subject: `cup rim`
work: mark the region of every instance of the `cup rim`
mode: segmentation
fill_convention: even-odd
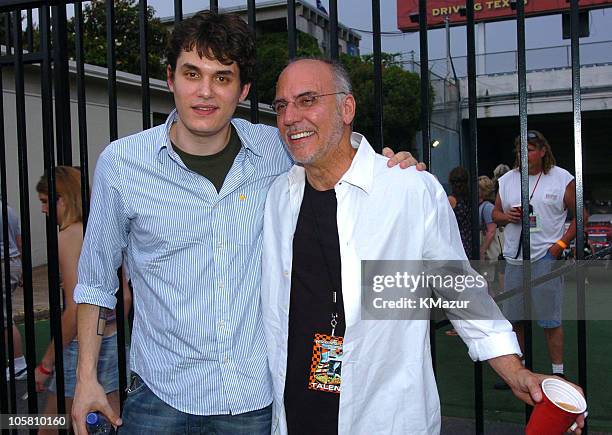
[[[563,411],[578,415],[584,413],[587,408],[587,404],[585,398],[580,394],[578,390],[569,383],[563,380],[554,378],[547,378],[542,382],[541,387],[543,392],[546,396],[550,402]],[[575,411],[571,411],[564,408],[560,406],[551,398],[550,398],[545,389],[545,384],[549,384],[553,383],[560,386],[573,393],[575,398],[580,402],[580,406],[579,410]]]

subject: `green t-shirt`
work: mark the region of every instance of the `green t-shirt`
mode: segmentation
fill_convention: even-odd
[[[221,190],[224,180],[241,148],[241,144],[240,139],[234,127],[230,124],[231,131],[229,141],[226,147],[216,154],[201,156],[187,153],[179,148],[176,144],[172,143],[173,148],[187,167],[191,170],[206,178],[212,182],[218,192]]]

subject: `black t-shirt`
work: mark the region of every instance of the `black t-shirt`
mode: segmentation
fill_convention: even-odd
[[[289,434],[337,434],[338,422],[339,394],[310,390],[308,386],[313,347],[314,333],[321,333],[329,335],[331,331],[330,321],[333,308],[331,279],[337,292],[339,322],[335,331],[335,336],[344,336],[345,327],[343,301],[341,287],[341,265],[336,215],[337,203],[335,190],[315,191],[306,180],[304,195],[293,241],[293,257],[288,336],[288,346],[287,369],[284,398]]]
[[[239,137],[232,124],[229,125],[231,130],[228,144],[218,153],[210,155],[195,155],[187,153],[181,149],[173,142],[172,147],[179,156],[187,168],[205,177],[212,182],[218,192],[221,190],[224,180],[232,166],[235,159],[239,152],[242,145]]]

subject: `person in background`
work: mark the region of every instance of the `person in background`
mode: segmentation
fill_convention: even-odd
[[[502,163],[498,165],[497,165],[493,172],[493,178],[492,178],[494,185],[494,196],[496,196],[498,191],[499,191],[499,179],[505,174],[510,171],[510,167],[507,165]]]
[[[479,259],[481,262],[481,271],[486,277],[489,283],[489,291],[492,296],[496,294],[494,287],[497,284],[495,279],[497,275],[496,271],[499,258],[502,251],[503,241],[503,234],[498,229],[497,224],[493,221],[492,214],[494,206],[493,202],[495,193],[494,191],[495,187],[493,181],[487,176],[479,176],[478,182],[479,186],[479,206],[478,210],[480,234],[480,248]]]
[[[73,299],[73,291],[77,282],[77,267],[83,241],[82,205],[81,196],[81,172],[74,167],[58,166],[55,170],[57,224],[59,228],[58,239],[58,259],[64,305],[61,320],[64,374],[66,409],[71,408],[75,390],[77,357],[79,345],[77,339],[77,306]],[[118,413],[119,407],[119,387],[116,330],[114,311],[108,311],[98,366],[98,380],[104,387],[111,405]],[[51,340],[35,371],[37,392],[49,391],[56,392],[56,375],[54,371],[56,357],[53,339]],[[47,176],[43,175],[36,186],[43,214],[49,215],[49,197]],[[44,414],[57,414],[56,398],[49,394],[44,409]]]
[[[10,291],[12,292],[21,285],[22,274],[21,253],[22,246],[19,220],[12,207],[7,205],[8,244],[9,250],[10,276]],[[21,335],[14,322],[11,327],[13,342],[13,357],[15,380],[23,380],[27,378],[27,366],[23,352]],[[3,231],[0,231],[0,239],[1,277],[4,315],[5,323],[5,334],[7,333],[6,328],[8,317],[6,309],[6,298],[4,282],[4,252]],[[10,381],[10,367],[6,368],[6,380]],[[0,223],[4,222],[0,211]]]
[[[566,170],[556,165],[551,146],[542,133],[531,129],[527,132],[528,150],[529,216],[529,229],[531,272],[532,279],[548,274],[563,251],[576,236],[575,206],[576,202],[574,177]],[[505,225],[503,254],[506,261],[504,288],[508,290],[522,286],[523,255],[522,246],[523,232],[521,202],[520,137],[516,137],[514,145],[516,157],[515,168],[499,179],[499,188],[492,217],[498,225]],[[552,364],[551,373],[564,377],[563,350],[563,329],[561,320],[563,296],[563,276],[559,276],[534,287],[531,292],[533,315],[539,326],[543,328],[549,356]],[[524,313],[523,293],[519,293],[503,302],[503,312],[512,322],[522,348],[524,347],[523,319],[531,319],[531,313]],[[564,225],[569,211],[574,217],[566,230]],[[497,383],[495,388],[504,389],[503,384]],[[585,211],[585,223],[589,219]]]
[[[471,228],[471,211],[469,194],[468,173],[466,169],[460,166],[453,168],[449,174],[449,182],[451,189],[451,195],[447,197],[454,212],[459,228],[462,243],[467,257],[471,258],[472,241]]]

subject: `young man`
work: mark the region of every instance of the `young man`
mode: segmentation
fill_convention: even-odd
[[[303,59],[291,63],[279,77],[274,105],[277,115],[277,126],[296,164],[276,180],[269,191],[264,220],[262,310],[274,396],[273,433],[362,434],[383,433],[432,435],[440,432],[440,409],[431,362],[428,320],[362,320],[361,260],[452,260],[467,261],[456,222],[443,189],[432,175],[413,171],[385,170],[385,159],[375,154],[365,138],[351,129],[356,104],[347,74],[341,66],[324,60]],[[509,384],[518,398],[531,404],[542,399],[540,383],[545,377],[525,370],[517,356],[520,350],[510,324],[503,318],[485,288],[474,298],[489,309],[490,320],[453,320],[454,326],[469,348],[473,360],[486,360]]]
[[[115,425],[121,424],[120,418],[111,411],[94,374],[100,340],[99,330],[104,308],[115,307],[116,269],[121,265],[121,252],[125,250],[134,291],[135,311],[130,360],[133,375],[124,409],[122,432],[186,433],[193,429],[221,434],[245,433],[254,434],[269,433],[272,396],[259,305],[263,210],[267,191],[274,178],[288,169],[292,163],[275,128],[232,118],[237,105],[247,97],[255,68],[254,43],[247,26],[238,16],[202,12],[176,25],[167,51],[169,89],[173,92],[176,109],[163,125],[114,142],[101,154],[95,172],[90,216],[79,268],[79,283],[74,294],[79,307],[78,333],[80,346],[77,389],[72,413],[77,433],[85,433],[85,413],[96,409],[106,414]]]
[[[550,273],[556,260],[576,236],[575,203],[575,179],[568,171],[555,165],[555,160],[549,143],[540,132],[532,130],[528,132],[528,163],[530,206],[530,244],[532,279]],[[522,286],[522,263],[523,255],[521,247],[522,230],[520,205],[521,201],[520,164],[520,137],[515,140],[516,161],[514,168],[499,179],[499,188],[493,213],[493,218],[498,225],[505,225],[503,254],[506,260],[505,280],[504,287],[509,290]],[[561,322],[563,277],[557,277],[532,289],[532,304],[535,318],[544,331],[548,352],[552,365],[551,373],[564,377],[563,354],[563,331]],[[532,318],[523,314],[523,298],[519,294],[503,302],[504,313],[513,321],[522,348],[524,339],[523,326],[518,320]],[[574,218],[566,231],[565,226],[568,210],[572,212]],[[497,383],[496,388],[505,389],[504,383]]]

